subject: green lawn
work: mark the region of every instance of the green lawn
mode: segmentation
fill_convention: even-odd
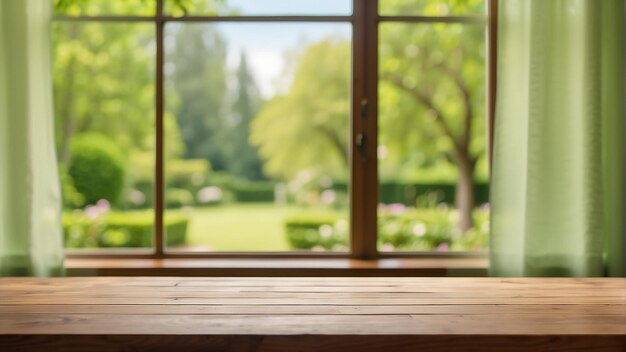
[[[187,242],[189,246],[199,250],[226,251],[287,251],[289,247],[284,232],[284,222],[287,217],[307,211],[315,211],[309,208],[305,209],[292,206],[282,206],[265,203],[251,203],[249,204],[236,204],[205,208],[196,208],[190,211],[191,219],[187,235]]]

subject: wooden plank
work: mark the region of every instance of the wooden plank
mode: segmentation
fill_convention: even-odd
[[[174,315],[181,314],[208,315],[224,315],[228,314],[243,315],[265,315],[269,314],[290,315],[384,315],[388,314],[397,315],[407,314],[414,315],[490,315],[494,314],[507,315],[521,314],[525,315],[540,314],[558,315],[562,316],[569,315],[612,315],[626,317],[626,304],[616,305],[521,305],[508,304],[502,305],[413,305],[404,306],[390,305],[373,306],[367,305],[321,306],[299,305],[162,305],[139,304],[133,305],[120,305],[66,304],[62,305],[40,304],[34,305],[0,305],[0,314],[96,314],[143,315],[158,314]]]
[[[525,351],[558,350],[623,351],[626,338],[626,279],[598,279],[393,278],[150,278],[70,278],[58,279],[12,278],[0,279],[0,351],[26,351],[43,349],[76,351],[109,350],[151,350],[304,351],[360,349],[364,351],[386,349],[406,351],[422,348],[444,351],[457,349],[483,351],[516,350]]]
[[[617,288],[607,288],[600,291],[596,289],[584,288],[559,292],[544,290],[526,290],[522,291],[513,289],[494,290],[488,291],[474,288],[461,291],[450,288],[389,287],[376,288],[360,287],[250,287],[243,288],[227,287],[162,287],[158,288],[134,287],[131,291],[126,287],[114,287],[100,288],[96,293],[93,288],[65,289],[49,287],[45,289],[31,289],[23,288],[0,291],[0,297],[17,295],[34,297],[41,296],[49,297],[55,295],[72,296],[77,295],[83,297],[87,296],[102,297],[110,296],[125,297],[144,297],[147,293],[152,297],[195,297],[200,296],[210,298],[225,298],[232,297],[235,292],[241,298],[261,297],[266,298],[273,298],[294,297],[294,293],[300,298],[369,298],[373,297],[394,298],[422,298],[426,297],[449,298],[459,297],[466,298],[501,297],[520,298],[543,297],[559,297],[563,298],[582,297],[619,297],[626,298],[626,290]]]
[[[290,352],[296,351],[303,352],[344,352],[348,351],[377,352],[388,350],[396,352],[412,352],[419,351],[442,352],[458,351],[475,352],[543,352],[566,351],[618,352],[626,349],[625,340],[618,336],[560,336],[556,337],[546,336],[440,336],[418,335],[359,336],[214,336],[161,335],[157,336],[113,335],[43,335],[37,336],[7,335],[0,337],[0,347],[12,347],[11,351],[73,351],[90,352],[135,351],[168,352],[174,351],[197,352],[257,351]]]
[[[235,315],[165,315],[69,314],[22,314],[10,316],[0,316],[0,323],[3,335],[26,334],[109,334],[158,335],[162,334],[185,335],[308,335],[448,335],[587,335],[591,332],[595,335],[615,335],[626,336],[626,328],[623,316],[613,316],[577,315],[573,316],[523,315],[510,316],[497,314],[487,315],[374,315]]]
[[[77,298],[73,297],[49,297],[44,300],[49,304],[67,304],[70,300],[75,304],[95,304],[104,305],[113,304],[117,305],[122,304],[192,305],[202,304],[207,305],[285,305],[283,304],[318,306],[339,305],[372,305],[385,306],[391,303],[398,306],[428,304],[455,304],[459,305],[492,304],[496,305],[509,304],[516,304],[549,305],[567,303],[576,305],[587,304],[624,304],[624,298],[609,298],[597,297],[581,298],[573,302],[559,297],[545,298],[528,298],[512,299],[507,297],[501,298],[489,298],[447,299],[443,298],[431,299],[407,299],[365,298],[354,299],[344,298],[332,298],[320,300],[293,298],[288,299],[276,298],[261,299],[257,298],[219,298],[185,297],[156,298],[152,297],[139,298],[109,297],[102,298],[98,297]],[[4,298],[0,305],[21,305],[42,304],[42,299],[37,297],[13,297]]]
[[[509,279],[487,278],[380,278],[358,277],[326,278],[328,277],[306,278],[277,277],[273,278],[260,277],[240,278],[225,277],[215,278],[196,278],[154,277],[147,278],[127,277],[92,277],[88,278],[76,277],[69,277],[62,280],[50,278],[2,278],[0,282],[1,289],[10,289],[14,285],[19,285],[73,287],[91,287],[99,285],[114,286],[141,286],[145,287],[166,286],[184,287],[193,286],[213,286],[222,285],[236,287],[281,286],[309,286],[314,287],[335,286],[339,287],[356,286],[372,287],[377,286],[410,286],[458,288],[457,285],[462,285],[463,290],[473,287],[501,289],[507,287],[523,288],[538,287],[553,289],[564,288],[581,288],[585,287],[598,288],[626,288],[626,281],[618,279],[590,278],[586,279],[547,278],[527,278]]]

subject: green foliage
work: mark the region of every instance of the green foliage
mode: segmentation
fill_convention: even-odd
[[[81,193],[76,190],[72,177],[68,174],[67,169],[64,164],[59,164],[59,173],[63,198],[63,206],[69,208],[74,208],[82,206],[85,202],[85,198]]]
[[[294,249],[333,250],[346,250],[348,247],[348,238],[349,234],[347,221],[338,215],[334,214],[303,214],[303,215],[292,217],[285,221],[285,232],[290,246]]]
[[[274,192],[275,184],[270,182],[239,182],[232,185],[231,190],[234,196],[235,201],[240,202],[274,202]]]
[[[416,15],[437,16],[460,15],[478,15],[484,13],[485,5],[485,0],[380,0],[380,5],[381,13],[387,15]]]
[[[442,203],[450,205],[455,205],[456,185],[451,183],[425,183],[391,182],[382,182],[379,187],[379,201],[384,204],[389,204],[398,203],[411,206],[416,205],[424,207],[428,206],[437,205]],[[475,199],[475,205],[480,205],[489,202],[489,189],[488,184],[482,183],[478,183],[474,185]]]
[[[130,15],[141,16],[154,15],[156,2],[155,0],[117,0],[113,1],[109,0],[54,0],[54,9],[55,13],[74,16],[81,15],[109,15],[113,14],[122,15]]]
[[[348,173],[348,150],[350,106],[350,42],[343,39],[329,38],[304,48],[295,56],[293,80],[286,94],[275,97],[266,103],[252,122],[251,141],[258,146],[261,157],[265,160],[264,170],[270,175],[283,179],[291,179],[303,170],[310,170],[318,174],[330,175],[336,177],[345,177]]]
[[[153,225],[154,220],[152,211],[142,211],[140,212],[133,212],[117,213],[113,212],[98,216],[94,218],[82,213],[63,213],[63,228],[66,248],[94,248],[117,247],[152,247]],[[172,246],[184,244],[189,220],[183,216],[166,214],[164,221],[165,230],[167,235],[167,245]]]
[[[485,74],[484,57],[484,30],[482,25],[442,24],[418,26],[410,24],[389,23],[381,26],[380,113],[380,144],[388,150],[388,157],[381,161],[382,177],[392,176],[403,178],[412,177],[415,170],[429,169],[442,164],[454,163],[456,157],[454,143],[463,144],[466,119],[470,119],[471,128],[470,155],[475,158],[485,157],[485,129],[484,78]],[[449,132],[442,129],[443,122],[448,126]]]
[[[124,186],[126,171],[125,161],[121,151],[114,142],[102,135],[95,134],[84,134],[74,139],[71,146],[71,157],[68,172],[72,179],[76,190],[84,196],[84,202],[87,204],[93,204],[102,199],[108,200],[109,202],[114,203],[118,200]]]
[[[211,169],[210,163],[204,159],[184,159],[180,160],[169,160],[166,164],[165,174],[167,187],[173,187],[184,188],[189,190],[193,190],[198,188],[205,184]]]
[[[173,68],[168,74],[167,80],[172,86],[171,92],[176,99],[166,99],[167,111],[173,114],[176,118],[185,148],[184,157],[194,159],[207,159],[215,170],[223,170],[226,162],[226,157],[221,146],[228,142],[226,118],[225,110],[227,106],[226,65],[226,43],[215,27],[196,24],[186,24],[179,27],[175,27],[167,34],[172,37],[174,45],[166,52],[166,64]]]
[[[379,208],[378,227],[378,245],[381,250],[444,251],[452,250],[461,251],[485,250],[488,246],[488,211],[484,209],[476,209],[474,213],[475,227],[463,236],[459,235],[456,226],[458,212],[445,207],[433,208],[416,208],[395,204]],[[292,249],[322,249],[329,250],[341,248],[347,248],[349,235],[348,226],[345,218],[337,214],[316,215],[312,214],[305,214],[290,218],[285,223],[287,239]]]
[[[104,134],[125,150],[150,150],[152,146],[154,106],[154,74],[153,65],[154,55],[150,48],[155,35],[151,26],[142,24],[53,22],[53,78],[55,106],[55,122],[57,149],[61,162],[69,162],[69,145],[74,135],[89,132],[96,132]]]
[[[249,141],[251,121],[256,114],[261,104],[261,98],[253,76],[248,66],[246,56],[242,53],[236,75],[237,80],[236,97],[232,105],[230,122],[228,130],[229,138],[229,143],[224,145],[226,155],[228,162],[225,166],[226,170],[236,176],[250,180],[260,180],[265,178],[262,169],[262,163],[256,147],[251,145]]]
[[[442,206],[435,208],[422,208],[404,207],[400,205],[389,205],[379,209],[378,242],[381,250],[406,250],[429,251],[435,250],[439,251],[458,250],[472,251],[477,250],[485,250],[488,245],[488,213],[484,210],[479,208],[474,211],[474,228],[467,234],[460,234],[456,226],[459,215],[458,211]]]
[[[165,199],[165,204],[166,208],[179,208],[187,206],[190,206],[194,204],[194,197],[192,193],[187,189],[173,188],[167,188],[164,195]]]

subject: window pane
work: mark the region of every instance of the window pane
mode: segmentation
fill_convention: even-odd
[[[59,15],[80,16],[120,15],[135,16],[154,16],[156,7],[156,0],[53,0],[55,14]]]
[[[380,28],[380,63],[379,100],[380,108],[378,156],[379,160],[380,194],[378,240],[380,250],[386,251],[401,250],[436,251],[486,249],[488,237],[487,152],[485,108],[485,60],[484,29],[483,25],[383,23]]]
[[[352,15],[352,0],[292,0],[288,1],[282,0],[171,0],[166,0],[165,9],[166,13],[176,16],[181,16],[186,14],[193,15],[222,16],[243,16],[286,15],[309,15],[313,16],[324,15]]]
[[[66,248],[129,247],[150,247],[152,243],[153,216],[152,203],[154,163],[154,27],[149,24],[64,23],[53,25],[53,68],[56,140],[61,175],[64,206],[63,219]]]
[[[219,251],[348,250],[348,211],[350,82],[351,28],[349,24],[263,23],[182,24],[172,23],[166,26],[166,65],[167,137],[170,148],[166,163],[166,204],[172,213],[191,219],[184,244],[177,240],[178,229],[168,229],[167,240],[171,248]]]
[[[414,15],[432,16],[469,15],[481,15],[485,13],[485,0],[379,0],[379,11],[381,15],[386,15],[390,16],[399,15],[409,16]]]

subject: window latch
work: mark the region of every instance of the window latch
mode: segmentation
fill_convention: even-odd
[[[366,135],[363,133],[359,133],[356,137],[355,143],[359,154],[359,156],[362,162],[366,162],[367,161],[366,148]]]

